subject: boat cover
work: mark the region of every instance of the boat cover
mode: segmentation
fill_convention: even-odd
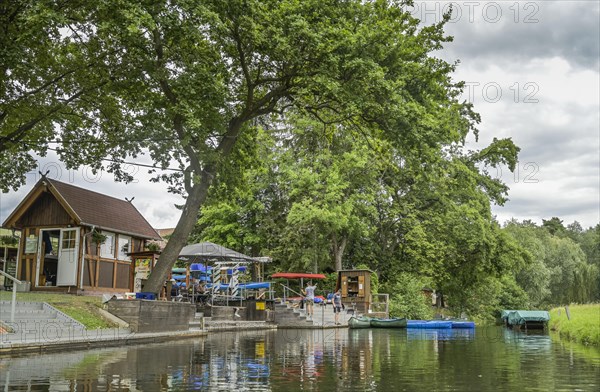
[[[529,311],[520,310],[509,313],[508,318],[509,324],[514,325],[523,325],[529,322],[548,322],[550,318],[548,311]]]
[[[504,319],[508,319],[508,317],[511,312],[515,312],[517,310],[502,310],[501,313],[501,319],[506,320]]]

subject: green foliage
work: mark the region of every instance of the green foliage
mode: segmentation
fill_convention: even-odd
[[[600,346],[600,324],[598,321],[600,317],[600,304],[591,304],[587,305],[569,305],[570,317],[570,321],[567,317],[565,308],[555,308],[550,311],[550,329],[559,333],[560,336],[570,340],[576,341],[580,343]]]
[[[319,281],[320,290],[321,289],[324,296],[329,293],[331,293],[335,292],[335,289],[337,284],[338,274],[336,273],[331,273],[329,274],[324,274],[326,275],[326,279]]]
[[[514,271],[514,275],[517,282],[527,293],[532,305],[537,306],[575,302],[584,303],[597,299],[599,294],[600,275],[597,264],[591,263],[579,244],[571,238],[582,241],[593,236],[594,228],[587,231],[581,231],[577,229],[577,225],[569,225],[569,230],[564,229],[561,219],[555,217],[550,220],[545,220],[543,227],[538,227],[528,222],[521,223],[513,221],[508,224],[504,230],[519,243],[526,253],[526,263]]]
[[[428,280],[416,277],[407,273],[403,273],[398,275],[393,282],[387,282],[381,289],[390,294],[390,301],[389,305],[390,317],[404,317],[414,319],[428,319],[432,318],[432,309],[430,301],[423,292],[423,288],[428,286]]]
[[[151,243],[147,243],[146,248],[148,251],[159,252],[160,250],[160,246],[158,243],[154,242],[149,242]]]
[[[19,238],[11,235],[1,235],[0,238],[0,245],[15,246],[18,244]]]
[[[104,243],[106,241],[107,237],[106,235],[102,234],[101,230],[95,229],[91,232],[91,238],[94,243],[98,245],[100,245]]]
[[[55,140],[59,157],[71,168],[87,163],[95,170],[106,169],[125,182],[132,179],[123,160],[145,154],[158,169],[175,165],[180,171],[151,172],[173,192],[186,196],[182,217],[148,284],[158,289],[192,230],[191,241],[210,240],[251,255],[271,255],[279,268],[317,272],[364,264],[378,273],[382,285],[396,289],[396,281],[424,275],[435,289],[442,290],[461,311],[490,313],[498,304],[524,303],[523,290],[532,305],[589,300],[600,296],[599,226],[586,231],[574,223],[565,227],[558,217],[545,221],[542,228],[523,223],[500,229],[491,213],[490,203],[505,204],[509,187],[488,173],[501,164],[513,170],[520,149],[509,139],[497,139],[479,151],[466,151],[463,141],[481,120],[470,104],[459,101],[464,84],[451,81],[456,66],[435,57],[435,52],[451,39],[443,34],[444,22],[425,27],[397,2],[292,0],[173,2],[105,1],[65,3],[27,0],[7,3],[0,17],[5,34],[0,37],[0,87],[0,189],[17,189],[34,163],[31,152],[44,155]],[[493,295],[483,296],[486,287],[493,288]]]
[[[551,235],[564,236],[566,233],[566,229],[563,224],[563,220],[562,220],[557,217],[552,217],[552,218],[548,220],[542,219],[543,222],[542,227],[543,227],[548,230],[548,231]]]

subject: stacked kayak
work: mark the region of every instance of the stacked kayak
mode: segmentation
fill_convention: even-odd
[[[408,320],[407,324],[407,328],[422,329],[470,329],[475,328],[475,323],[471,321],[457,320]]]
[[[451,320],[452,324],[452,329],[470,329],[475,328],[475,323],[472,321],[455,320]]]
[[[418,329],[448,329],[452,328],[452,321],[432,320],[407,320],[407,328]]]
[[[407,319],[403,318],[393,318],[387,319],[375,318],[370,319],[370,326],[374,328],[407,328]]]

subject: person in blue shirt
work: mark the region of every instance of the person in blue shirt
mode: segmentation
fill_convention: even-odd
[[[341,293],[339,289],[335,292],[335,293],[333,297],[333,306],[335,317],[335,324],[338,325],[342,325],[339,321],[339,317],[342,309],[342,304]]]

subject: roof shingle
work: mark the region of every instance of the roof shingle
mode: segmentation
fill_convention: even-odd
[[[97,226],[107,230],[131,234],[146,238],[160,240],[160,236],[134,206],[132,203],[89,190],[54,180],[45,179],[64,199],[78,216],[84,224]]]

